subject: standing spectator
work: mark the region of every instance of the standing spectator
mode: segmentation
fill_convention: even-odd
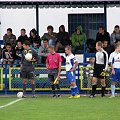
[[[12,29],[10,27],[9,29],[8,27],[7,32],[3,37],[3,39],[4,49],[5,47],[8,43],[11,44],[12,48],[15,49],[16,45],[16,36],[12,33]]]
[[[27,35],[26,34],[26,30],[25,29],[21,29],[20,33],[21,31],[21,35],[18,37],[18,41],[21,41],[22,43],[27,40],[29,40]]]
[[[3,66],[6,64],[12,65],[14,61],[15,57],[15,53],[13,49],[12,51],[12,47],[10,43],[7,43],[6,46],[7,47],[3,50],[2,55],[3,63],[4,65]]]
[[[34,29],[33,28],[30,32],[30,35],[29,40],[31,45],[32,45],[34,41],[39,43],[39,47],[41,45],[41,41],[40,36],[37,35],[37,31]]]
[[[43,40],[43,44],[44,45],[40,46],[38,53],[38,55],[40,59],[40,63],[45,64],[48,53],[48,40],[49,39],[45,38]]]
[[[110,43],[110,36],[108,32],[104,30],[106,29],[102,26],[99,26],[99,30],[96,36],[96,42],[100,41],[103,42],[104,40],[108,41],[108,46]]]
[[[74,52],[75,53],[77,53],[82,50],[83,52],[84,44],[85,39],[86,41],[86,36],[84,32],[83,31],[81,26],[78,26],[75,31],[72,35],[72,44]]]
[[[22,43],[24,42],[18,41],[17,42],[17,46],[15,50],[15,54],[16,52],[15,57],[15,61],[14,62],[15,66],[19,66],[21,63],[22,53],[24,49]]]
[[[114,30],[112,34],[111,35],[111,42],[110,40],[111,45],[113,45],[119,41],[120,41],[120,30],[118,25],[117,24],[114,28]]]
[[[57,35],[57,40],[56,51],[58,51],[62,52],[60,51],[64,52],[65,48],[65,46],[70,45],[71,45],[71,43],[68,32],[65,31],[65,26],[63,25],[62,24],[59,28],[59,33]]]
[[[56,45],[57,35],[54,31],[53,33],[54,29],[53,26],[49,25],[47,28],[48,33],[44,33],[43,37],[41,38],[47,38],[48,40],[49,45],[53,45],[55,48]]]
[[[60,55],[57,53],[55,51],[53,46],[49,46],[48,49],[49,53],[51,53],[47,56],[46,63],[46,68],[48,71],[48,78],[50,81],[52,89],[53,97],[56,97],[56,93],[58,98],[59,96],[60,98],[60,90],[59,81],[58,81],[54,84],[55,79],[58,78],[59,80],[61,69],[61,64],[62,60]],[[57,91],[54,89],[57,88]]]

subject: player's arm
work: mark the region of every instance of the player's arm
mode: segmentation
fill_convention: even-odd
[[[113,58],[114,60],[113,55],[114,54],[110,54],[109,60],[110,66],[112,70],[112,74],[115,74],[115,72],[113,64]]]
[[[59,62],[58,74],[58,79],[60,77],[61,67],[61,62]]]
[[[46,68],[48,71],[49,67],[49,60],[47,59],[49,59],[47,55],[46,62]]]
[[[108,54],[106,53],[104,53],[104,60],[105,68],[105,72],[108,68]]]
[[[76,70],[77,67],[79,63],[77,61],[74,63],[74,67],[69,71],[73,71]]]

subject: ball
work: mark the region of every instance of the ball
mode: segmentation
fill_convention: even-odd
[[[18,92],[17,95],[18,98],[22,98],[23,96],[23,92]]]
[[[27,53],[25,56],[26,61],[27,60],[31,60],[32,58],[32,54],[31,53]]]

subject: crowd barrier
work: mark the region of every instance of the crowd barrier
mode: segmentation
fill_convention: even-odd
[[[0,67],[0,91],[5,93],[6,94],[12,91],[14,93],[16,91],[22,91],[22,78],[20,76],[20,68],[18,67],[9,67],[4,68]],[[87,68],[85,64],[85,66],[80,64],[77,69],[76,72],[76,82],[78,87],[80,91],[90,91],[91,89],[91,79],[88,74],[88,66]],[[34,74],[35,74],[36,87],[36,91],[44,91],[42,92],[50,91],[51,89],[50,83],[48,79],[48,76],[47,71],[45,67],[36,67],[35,70]],[[70,87],[66,77],[65,67],[63,65],[61,73],[60,82],[61,91],[70,91]],[[106,89],[109,90],[110,90],[111,80],[111,72],[108,72],[105,78],[106,78],[106,85],[107,83]],[[31,91],[31,85],[29,80],[28,79],[27,90],[30,91]],[[120,86],[119,81],[116,86],[116,90],[120,90]],[[99,82],[98,80],[98,86],[97,90],[101,90],[100,80]]]

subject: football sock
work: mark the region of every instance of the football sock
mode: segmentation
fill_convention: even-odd
[[[60,94],[60,85],[58,84],[56,84],[57,92],[57,94]]]
[[[77,86],[74,87],[75,91],[75,94],[79,94],[79,91]]]
[[[35,84],[31,84],[32,92],[33,95],[35,95]]]
[[[112,96],[115,96],[115,85],[111,85],[111,92]]]
[[[26,93],[26,84],[23,84],[23,95],[27,94]]]
[[[92,85],[92,91],[91,95],[95,95],[96,93],[96,91],[97,85]]]
[[[55,85],[53,84],[51,85],[52,89],[52,93],[55,94]]]
[[[102,86],[101,96],[103,97],[105,94],[105,88],[107,88]]]
[[[71,92],[72,96],[75,96],[75,88],[71,86]]]

